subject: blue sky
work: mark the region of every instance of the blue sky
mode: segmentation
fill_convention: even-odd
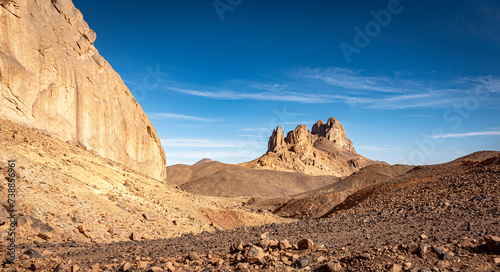
[[[142,2],[123,0],[118,4],[114,1],[74,0],[89,25],[97,34],[96,47],[123,79],[154,124],[166,152],[168,165],[181,163],[191,164],[205,157],[229,163],[244,162],[255,158],[266,152],[268,137],[278,124],[287,132],[300,124],[306,124],[310,128],[316,121],[336,117],[343,125],[357,152],[369,158],[394,163],[427,164],[445,162],[478,150],[500,150],[500,4],[496,1],[367,1],[347,1],[175,0]]]

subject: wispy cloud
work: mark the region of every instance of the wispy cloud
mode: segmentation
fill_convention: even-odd
[[[390,93],[403,93],[407,91],[403,87],[410,87],[407,85],[415,85],[416,83],[408,84],[412,82],[407,80],[405,86],[396,86],[396,83],[394,79],[384,76],[365,76],[361,75],[361,72],[349,69],[336,67],[323,69],[315,68],[305,68],[299,69],[296,73],[297,76],[321,80],[330,85],[351,90],[355,90],[372,91]]]
[[[225,141],[216,141],[201,139],[161,139],[161,142],[164,147],[172,147],[176,148],[179,147],[195,147],[202,148],[200,147],[207,148],[236,148],[242,145],[238,143],[233,143]]]
[[[258,128],[243,128],[238,131],[254,132],[268,131],[271,129],[267,128],[262,127]]]
[[[198,117],[194,116],[177,114],[169,113],[148,113],[148,116],[153,119],[164,119],[183,120],[190,121],[209,122],[214,122],[217,120],[202,117]]]
[[[221,100],[248,100],[318,104],[340,103],[367,108],[386,110],[394,110],[414,108],[429,108],[448,107],[461,102],[467,97],[479,93],[500,93],[500,78],[489,76],[463,77],[443,82],[425,82],[412,79],[401,79],[397,74],[392,77],[375,75],[365,76],[361,72],[343,68],[301,68],[289,73],[284,73],[285,78],[280,81],[286,80],[290,84],[259,84],[253,83],[253,88],[240,81],[230,81],[233,85],[222,88],[214,87],[183,88],[174,86],[166,86],[164,89],[188,95]],[[270,89],[275,91],[262,91],[256,90],[255,86],[265,89]],[[494,103],[489,99],[488,103]]]
[[[454,134],[450,133],[450,134],[436,135],[429,137],[434,139],[449,138],[460,138],[478,136],[487,136],[500,135],[500,131],[482,131],[480,132],[476,132],[460,133]]]

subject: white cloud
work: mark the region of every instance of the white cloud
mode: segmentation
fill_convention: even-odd
[[[500,131],[482,131],[480,132],[476,132],[460,133],[454,134],[450,133],[450,134],[436,135],[429,137],[434,139],[449,138],[460,138],[478,136],[489,136],[500,135]]]
[[[148,113],[148,116],[153,119],[166,119],[181,120],[192,121],[209,122],[213,122],[217,121],[212,119],[206,118],[193,116],[169,113]]]

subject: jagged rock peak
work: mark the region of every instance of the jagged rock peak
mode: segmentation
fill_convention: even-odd
[[[281,128],[281,127],[278,126],[273,132],[268,142],[268,151],[270,152],[274,152],[279,153],[277,152],[283,151],[284,147],[286,149],[285,139],[284,134]]]
[[[324,137],[328,140],[335,143],[339,148],[354,152],[355,152],[351,139],[348,139],[345,131],[343,127],[337,119],[333,117],[330,117],[325,125],[321,119],[313,125],[312,132],[313,135],[317,135],[320,137]]]

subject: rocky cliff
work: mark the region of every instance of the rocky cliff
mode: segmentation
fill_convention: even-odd
[[[283,171],[294,171],[314,175],[330,175],[341,177],[347,176],[357,171],[361,168],[374,163],[378,163],[364,157],[355,152],[352,141],[348,139],[344,128],[336,118],[330,117],[326,124],[320,120],[314,124],[311,131],[304,125],[298,125],[295,130],[288,132],[286,137],[279,126],[273,131],[268,143],[268,152],[261,157],[253,161],[241,165],[261,169],[269,169]]]
[[[84,146],[102,156],[124,164],[148,176],[162,180],[166,178],[166,163],[165,154],[152,124],[120,77],[97,51],[93,44],[97,35],[88,26],[79,10],[75,8],[71,0],[0,0],[0,118],[9,120],[44,131],[56,138]]]

